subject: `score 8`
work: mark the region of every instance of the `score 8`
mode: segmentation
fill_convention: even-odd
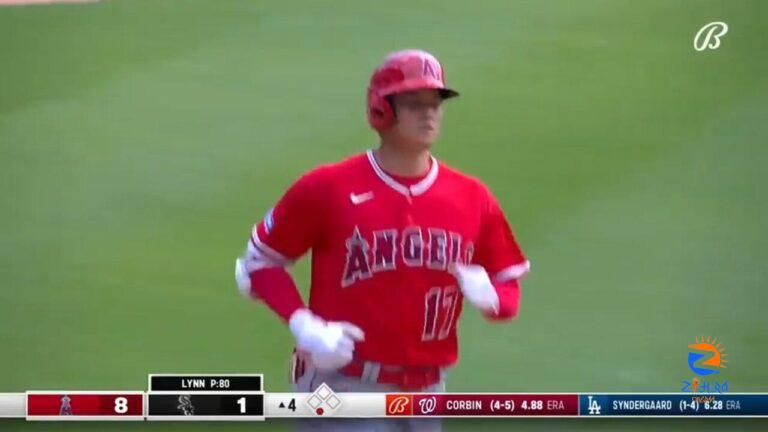
[[[128,402],[127,398],[123,397],[118,397],[116,398],[115,399],[115,404],[114,409],[115,413],[120,414],[125,414],[128,410]]]

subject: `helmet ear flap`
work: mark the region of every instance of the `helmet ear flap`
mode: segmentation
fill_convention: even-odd
[[[368,107],[367,114],[370,125],[376,130],[381,131],[388,128],[394,124],[395,120],[394,110],[389,102],[386,98],[381,96],[376,92],[369,89],[368,94]]]

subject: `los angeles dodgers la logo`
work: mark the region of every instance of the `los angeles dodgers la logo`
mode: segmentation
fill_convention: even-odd
[[[601,407],[599,403],[595,400],[593,400],[593,396],[588,396],[588,411],[589,415],[601,415]]]

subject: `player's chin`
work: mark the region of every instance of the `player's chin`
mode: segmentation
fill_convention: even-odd
[[[439,135],[439,131],[436,129],[420,129],[414,136],[414,141],[418,142],[421,145],[428,148],[438,139]]]

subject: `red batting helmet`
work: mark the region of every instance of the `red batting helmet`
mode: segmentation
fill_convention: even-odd
[[[393,125],[395,121],[394,111],[386,97],[397,93],[421,89],[439,89],[443,98],[450,98],[460,95],[456,91],[446,87],[444,82],[445,76],[442,66],[432,54],[422,50],[402,50],[390,54],[374,72],[369,83],[367,98],[367,114],[370,125],[377,130],[383,130]]]

